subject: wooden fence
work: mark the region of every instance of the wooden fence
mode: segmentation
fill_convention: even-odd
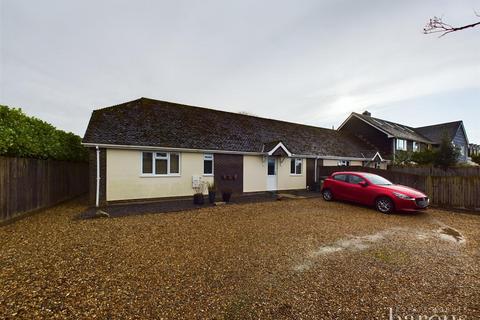
[[[20,158],[0,157],[0,222],[9,220],[27,212],[49,206],[85,193],[88,191],[88,163]]]
[[[454,167],[446,169],[431,167],[427,167],[421,166],[417,167],[401,166],[389,166],[389,171],[393,171],[398,172],[412,174],[428,176],[468,176],[466,177],[475,176],[480,176],[480,166],[460,167]]]
[[[336,171],[360,171],[374,173],[382,176],[394,183],[408,186],[425,192],[429,197],[432,205],[447,208],[454,208],[474,210],[480,210],[480,174],[467,176],[454,176],[448,175],[442,176],[413,174],[400,171],[378,169],[363,167],[319,167],[319,173],[320,177],[325,177]]]

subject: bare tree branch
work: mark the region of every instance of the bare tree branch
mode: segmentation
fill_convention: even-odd
[[[445,35],[449,33],[458,31],[474,27],[480,25],[480,21],[475,23],[470,24],[458,27],[454,27],[444,22],[443,22],[441,17],[436,17],[436,16],[432,18],[431,18],[424,28],[423,29],[424,34],[440,33],[442,34],[438,37],[442,37]],[[475,15],[479,17],[480,17],[478,13],[474,11]]]

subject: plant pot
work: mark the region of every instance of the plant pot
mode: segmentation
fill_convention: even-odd
[[[230,201],[231,195],[233,193],[229,192],[223,192],[222,195],[222,200],[227,203]]]
[[[212,204],[215,202],[216,192],[214,191],[209,191],[209,203]]]
[[[203,205],[204,203],[204,198],[203,194],[199,193],[198,194],[194,194],[193,201],[194,204],[197,205]]]

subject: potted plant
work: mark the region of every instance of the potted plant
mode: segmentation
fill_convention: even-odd
[[[203,186],[203,184],[198,185],[200,186],[194,188],[193,203],[197,205],[203,205],[204,203]]]
[[[212,204],[215,202],[216,192],[216,188],[215,183],[210,183],[209,182],[208,187],[209,203]]]
[[[224,202],[228,203],[230,200],[232,194],[232,190],[230,189],[224,189],[222,192],[222,198]]]

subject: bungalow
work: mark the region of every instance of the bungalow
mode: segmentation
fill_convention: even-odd
[[[467,162],[467,156],[468,140],[464,126],[462,121],[458,121],[427,126],[414,128],[401,124],[372,117],[370,112],[366,111],[361,114],[353,112],[337,129],[341,132],[347,132],[353,134],[366,143],[379,150],[386,160],[395,160],[395,154],[402,151],[410,151],[414,152],[438,146],[441,142],[443,137],[447,137],[455,147],[457,147],[460,153],[458,162]]]
[[[318,179],[318,167],[348,165],[386,167],[386,163],[378,150],[350,133],[322,128],[240,114],[149,99],[142,98],[126,103],[93,111],[82,143],[90,150],[90,201],[98,206],[117,201],[192,196],[196,187],[213,182],[219,190],[229,189],[236,193],[302,189],[313,186]]]

